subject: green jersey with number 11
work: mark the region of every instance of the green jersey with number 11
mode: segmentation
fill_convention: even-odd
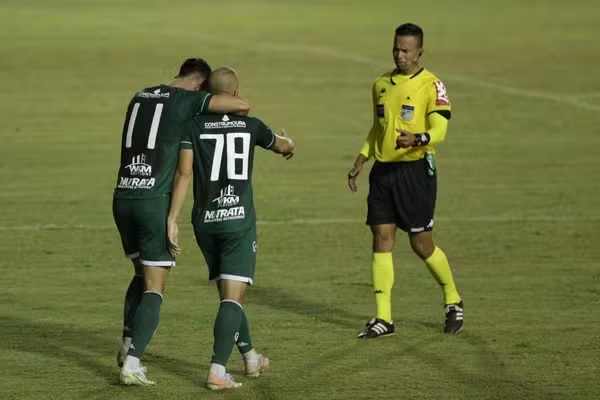
[[[256,222],[256,215],[253,201],[252,174],[255,145],[269,150],[275,145],[275,135],[270,128],[257,118],[241,116],[217,114],[197,115],[190,123],[188,131],[180,147],[194,150],[193,170],[194,178],[194,204],[192,214],[192,223],[197,231],[209,233],[224,233],[241,231],[253,226]]]
[[[122,134],[121,153],[121,161],[114,193],[115,198],[135,199],[157,197],[171,192],[178,159],[179,147],[183,132],[183,125],[195,115],[207,112],[211,94],[204,92],[190,91],[165,85],[161,85],[140,90],[131,100],[128,107]]]

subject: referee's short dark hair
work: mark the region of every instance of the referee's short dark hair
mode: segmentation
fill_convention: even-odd
[[[419,47],[423,47],[424,35],[422,28],[415,24],[409,23],[404,23],[396,28],[395,33],[396,36],[413,36],[419,38]]]
[[[178,74],[176,78],[182,78],[187,77],[193,74],[200,74],[206,81],[210,76],[211,68],[207,62],[201,58],[190,58],[185,60],[181,66]]]

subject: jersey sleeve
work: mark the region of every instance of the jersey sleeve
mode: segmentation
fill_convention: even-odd
[[[256,145],[268,150],[272,149],[275,144],[276,136],[274,132],[263,122],[257,119],[258,122],[256,136]]]
[[[438,111],[450,111],[451,109],[450,101],[447,92],[446,88],[442,81],[436,80],[430,84],[427,95],[427,114]]]
[[[376,85],[374,82],[372,89],[373,118],[373,122],[371,128],[367,137],[361,149],[360,153],[368,159],[369,159],[373,156],[374,152],[375,143],[377,132],[378,117],[377,112],[377,96]]]
[[[182,129],[182,135],[179,146],[179,149],[182,150],[182,149],[191,150],[193,149],[193,145],[192,141],[193,131],[192,124],[188,123],[185,123]]]

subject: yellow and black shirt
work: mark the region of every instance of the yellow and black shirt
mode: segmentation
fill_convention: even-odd
[[[389,72],[376,79],[373,86],[373,108],[374,115],[373,124],[368,136],[361,150],[361,154],[368,158],[374,157],[379,162],[413,161],[422,158],[425,152],[434,152],[433,145],[436,141],[432,140],[428,145],[415,147],[395,149],[398,135],[397,128],[416,134],[426,132],[431,128],[429,114],[442,111],[449,114],[451,109],[450,103],[444,84],[434,75],[426,69],[422,69],[413,75],[400,75]]]

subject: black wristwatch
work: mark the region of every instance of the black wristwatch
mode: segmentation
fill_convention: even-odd
[[[420,146],[424,146],[430,143],[430,136],[426,131],[425,133],[415,134],[415,140],[414,147]]]

